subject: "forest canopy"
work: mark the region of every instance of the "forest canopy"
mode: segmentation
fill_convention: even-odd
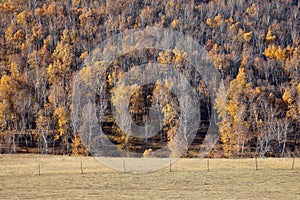
[[[188,35],[205,48],[222,78],[225,86],[225,91],[218,91],[214,104],[219,120],[218,126],[220,135],[218,144],[209,156],[213,157],[266,156],[300,156],[300,150],[300,24],[299,5],[297,0],[283,0],[271,1],[251,0],[247,1],[231,0],[222,1],[212,0],[173,0],[167,1],[146,0],[142,1],[130,0],[100,0],[96,1],[80,0],[43,1],[33,0],[20,0],[12,1],[2,0],[0,4],[0,115],[0,153],[32,152],[44,154],[88,154],[90,139],[81,137],[79,132],[86,132],[94,125],[87,124],[76,129],[72,119],[73,106],[72,102],[74,83],[78,74],[91,77],[97,73],[82,70],[83,62],[99,43],[119,33],[133,29],[145,29],[151,27],[170,29]],[[161,132],[151,138],[147,136],[142,140],[129,136],[116,125],[116,119],[106,111],[111,109],[109,105],[100,104],[102,110],[96,112],[87,105],[83,117],[88,118],[92,116],[101,117],[101,126],[105,134],[119,149],[142,153],[146,156],[151,156],[152,151],[166,145],[170,151],[170,156],[196,157],[210,120],[211,102],[206,85],[199,79],[196,85],[199,96],[199,105],[202,125],[190,147],[187,145],[185,132],[179,130],[180,118],[178,113],[183,112],[178,107],[178,99],[161,84],[146,85],[132,92],[129,107],[135,122],[146,127],[149,108],[157,101],[164,115]],[[156,51],[152,49],[146,49],[141,52],[134,52],[121,58],[105,72],[105,88],[101,88],[101,84],[96,86],[100,91],[97,97],[115,105],[123,106],[118,98],[122,92],[129,93],[132,89],[124,87],[114,88],[113,82],[122,78],[126,71],[122,63],[132,62],[134,66],[146,61],[136,56],[141,54],[149,60],[154,60],[162,65],[174,62],[174,67],[183,73],[188,72],[187,64],[184,60],[186,52],[181,52],[176,49],[165,51]],[[120,122],[124,127],[128,126],[126,116],[122,116]]]

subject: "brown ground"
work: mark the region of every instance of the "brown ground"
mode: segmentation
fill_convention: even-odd
[[[0,155],[0,199],[90,199],[300,199],[300,159],[295,159],[295,169],[291,171],[292,165],[292,159],[258,159],[259,170],[255,170],[255,159],[241,159],[237,160],[217,159],[210,160],[210,172],[207,171],[207,160],[201,159],[182,159],[172,164],[172,172],[166,167],[154,172],[137,174],[118,172],[104,166],[97,159],[90,157],[73,157],[34,155]],[[83,166],[83,174],[81,174],[81,162]],[[161,161],[157,158],[153,163]],[[39,164],[41,176],[38,174]]]

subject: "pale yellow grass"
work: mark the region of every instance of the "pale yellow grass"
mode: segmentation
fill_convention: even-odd
[[[140,173],[136,174],[119,172],[113,170],[103,165],[95,158],[87,157],[47,156],[39,155],[0,155],[0,199],[90,199],[300,199],[300,159],[295,159],[295,169],[291,171],[292,165],[292,159],[258,159],[259,170],[255,170],[255,159],[238,159],[234,160],[224,159],[209,159],[210,171],[207,171],[207,159],[181,159],[172,164],[172,172],[169,172],[169,167],[164,168],[150,173]],[[41,171],[41,176],[38,175],[39,164]],[[83,174],[81,174],[81,162],[83,166]],[[159,159],[154,159],[153,162],[159,162]],[[129,159],[125,162],[131,162]]]

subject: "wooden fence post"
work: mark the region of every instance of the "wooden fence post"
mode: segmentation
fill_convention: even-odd
[[[126,167],[125,158],[123,161],[123,170],[125,174],[126,171]]]
[[[210,162],[208,158],[207,160],[207,170],[209,173],[210,169]]]
[[[295,167],[295,157],[293,157],[292,168],[293,171]]]
[[[258,170],[258,163],[257,156],[255,156],[255,169]]]
[[[39,161],[39,166],[38,171],[39,177],[41,173],[40,167],[41,169],[41,165]]]

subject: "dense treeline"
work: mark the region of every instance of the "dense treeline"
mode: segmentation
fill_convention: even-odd
[[[44,153],[82,153],[89,147],[83,147],[71,121],[73,84],[84,59],[104,39],[128,29],[152,27],[169,28],[188,35],[205,47],[221,74],[225,84],[226,92],[219,92],[216,101],[216,107],[220,120],[219,124],[221,149],[216,149],[213,155],[218,156],[223,155],[228,157],[247,156],[254,152],[260,156],[284,156],[299,155],[300,147],[300,47],[300,21],[298,1],[292,0],[265,1],[257,0],[243,1],[233,0],[219,1],[215,0],[183,1],[179,0],[163,1],[148,0],[142,1],[126,0],[108,1],[103,0],[95,1],[75,0],[49,1],[24,0],[10,1],[2,0],[0,4],[0,68],[1,72],[0,89],[0,151],[8,153],[22,151]],[[176,127],[177,117],[171,116],[160,139],[164,141],[169,140],[168,146],[172,152],[172,140]],[[108,121],[106,125],[113,127],[108,131],[114,142],[122,148],[131,141]],[[164,62],[169,57],[168,52],[158,52],[158,61]],[[151,88],[151,95],[161,94],[160,90]],[[176,59],[176,50],[169,59]],[[168,114],[178,112],[169,108]],[[138,103],[145,107],[147,100]],[[141,114],[137,112],[137,117],[142,121]],[[160,105],[167,107],[168,101]],[[148,96],[135,99],[147,99]]]

